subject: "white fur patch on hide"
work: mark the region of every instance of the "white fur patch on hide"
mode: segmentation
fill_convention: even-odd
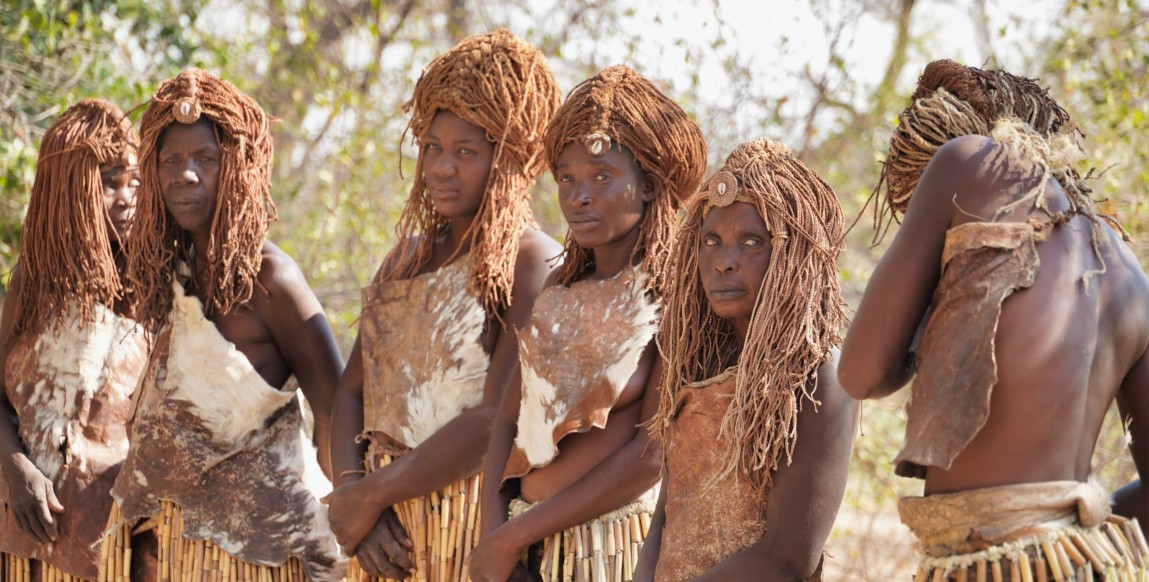
[[[169,317],[171,328],[171,345],[168,361],[166,385],[172,388],[170,399],[188,403],[210,432],[215,443],[222,446],[232,446],[242,442],[246,437],[260,433],[265,419],[295,397],[294,393],[279,390],[269,385],[252,366],[247,357],[221,335],[214,323],[205,318],[199,298],[186,295],[182,286],[176,281],[173,310]]]
[[[101,304],[94,305],[95,322],[82,326],[75,305],[69,304],[65,320],[53,328],[47,329],[36,339],[32,349],[35,360],[35,370],[31,378],[15,378],[10,374],[7,379],[10,391],[23,393],[28,400],[20,418],[21,436],[29,450],[31,460],[49,479],[56,480],[65,464],[73,465],[75,470],[86,473],[88,452],[79,422],[83,422],[93,401],[102,399],[124,402],[130,399],[134,383],[113,381],[116,369],[128,358],[140,359],[142,332],[131,319],[120,318]],[[127,447],[125,443],[100,443],[120,449]],[[30,381],[35,383],[30,387],[22,384]],[[65,456],[59,450],[66,445]]]
[[[546,288],[538,297],[526,333],[519,333],[522,393],[515,444],[533,468],[541,467],[551,462],[557,452],[557,443],[567,434],[605,427],[606,418],[636,369],[639,360],[657,329],[658,307],[647,297],[644,275],[629,268],[610,280],[576,282],[568,288],[559,286]]]
[[[363,308],[359,335],[364,357],[364,407],[366,431],[382,433],[410,448],[416,447],[462,412],[481,403],[489,360],[480,343],[486,317],[483,307],[468,289],[469,257],[463,257],[435,271],[404,280],[374,283],[363,290]]]

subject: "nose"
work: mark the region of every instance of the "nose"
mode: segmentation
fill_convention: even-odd
[[[584,208],[591,205],[593,199],[590,193],[590,189],[576,182],[568,191],[569,193],[567,197],[568,204],[573,208]]]
[[[457,167],[454,161],[450,155],[439,155],[435,156],[428,156],[425,160],[425,172],[429,175],[438,178],[446,178],[454,176],[457,172]]]
[[[738,262],[736,254],[736,249],[732,248],[723,248],[715,253],[713,265],[716,272],[721,273],[732,273],[738,271]]]
[[[199,183],[198,169],[198,165],[194,159],[187,159],[174,175],[173,182],[186,185],[193,185]]]

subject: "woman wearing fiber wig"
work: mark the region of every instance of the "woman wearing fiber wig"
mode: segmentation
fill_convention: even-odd
[[[667,296],[659,340],[666,362],[660,409],[651,426],[664,442],[665,473],[658,505],[635,580],[820,580],[822,552],[842,498],[856,425],[857,406],[836,382],[836,349],[845,320],[835,265],[843,243],[842,210],[831,188],[779,143],[761,139],[738,146],[689,207],[671,262],[674,281]]]
[[[128,451],[126,428],[132,394],[146,361],[146,334],[128,315],[128,289],[123,271],[123,244],[131,225],[139,179],[137,162],[138,136],[121,109],[103,100],[84,100],[68,108],[43,135],[22,238],[20,257],[5,299],[0,335],[0,475],[0,497],[4,502],[0,517],[0,579],[96,579],[99,550],[92,547],[100,538],[113,501],[108,493]],[[136,546],[136,565],[142,564],[144,546]]]
[[[705,171],[706,144],[699,128],[679,106],[630,68],[615,65],[574,88],[546,132],[546,155],[558,186],[559,204],[570,227],[564,250],[564,262],[536,302],[529,324],[519,332],[520,375],[508,387],[488,448],[483,494],[484,536],[471,561],[475,581],[500,581],[529,574],[548,580],[577,579],[630,580],[653,508],[661,454],[641,425],[656,413],[662,366],[654,342],[659,306],[671,281],[667,265],[680,203],[697,189]],[[517,563],[529,546],[525,569]]]
[[[366,574],[403,579],[411,573],[429,580],[466,580],[465,558],[478,538],[480,469],[492,418],[517,361],[516,328],[524,325],[536,296],[552,269],[547,260],[559,255],[559,246],[536,227],[529,206],[531,185],[544,168],[541,137],[562,98],[541,52],[504,30],[465,39],[431,63],[417,82],[412,100],[413,115],[409,127],[419,146],[414,186],[396,230],[398,242],[364,293],[359,336],[337,390],[331,454],[338,487],[330,498],[330,521],[343,549],[357,558],[350,575],[356,581]],[[451,532],[440,535],[445,522]]]

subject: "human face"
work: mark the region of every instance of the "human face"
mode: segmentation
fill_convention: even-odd
[[[769,267],[772,249],[770,232],[754,206],[744,202],[736,202],[728,206],[713,208],[702,223],[699,237],[698,260],[701,282],[711,308],[717,316],[732,323],[739,334],[739,343],[744,341],[763,280]]]
[[[128,236],[134,214],[136,190],[139,185],[138,166],[135,165],[135,153],[131,152],[125,156],[126,160],[101,165],[99,170],[104,192],[104,203],[106,227],[110,236],[121,241]]]
[[[439,213],[448,218],[472,218],[477,214],[483,199],[493,158],[494,144],[487,139],[484,130],[462,119],[448,110],[439,110],[420,144],[423,161],[423,170],[429,198]]]
[[[613,146],[603,155],[592,155],[582,143],[569,143],[561,152],[556,163],[554,176],[558,186],[560,207],[576,241],[583,248],[594,249],[630,241],[632,247],[643,218],[646,204],[650,199],[652,188],[633,156],[619,145]]]
[[[210,232],[216,206],[218,182],[221,166],[221,154],[213,126],[207,123],[197,123],[190,125],[174,123],[161,134],[158,156],[158,173],[162,195],[167,210],[181,228],[194,234],[206,234]]]

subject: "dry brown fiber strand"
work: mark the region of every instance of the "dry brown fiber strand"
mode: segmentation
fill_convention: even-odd
[[[816,404],[818,368],[830,358],[830,349],[842,342],[838,332],[847,323],[837,275],[837,258],[844,244],[842,209],[830,185],[794,157],[782,143],[761,139],[742,144],[729,155],[721,171],[712,177],[689,207],[671,262],[671,271],[679,274],[665,304],[659,344],[667,360],[659,411],[651,425],[662,436],[674,417],[677,394],[682,386],[716,376],[735,363],[740,368],[734,398],[719,433],[731,448],[727,471],[745,471],[757,487],[769,487],[770,473],[782,462],[790,463],[795,443],[797,415],[805,399]],[[772,250],[744,345],[739,351],[733,326],[711,311],[700,281],[697,251],[699,234],[723,172],[736,177],[737,199],[751,203],[770,231]]]
[[[666,269],[675,234],[678,208],[697,190],[706,170],[707,144],[698,125],[678,106],[649,81],[629,67],[621,65],[605,69],[572,89],[545,134],[546,159],[553,173],[556,169],[558,158],[568,144],[583,146],[591,136],[605,136],[628,150],[645,174],[656,182],[655,198],[648,204],[634,251],[634,260],[639,260],[656,296],[662,297],[671,278]],[[585,273],[593,262],[593,252],[579,246],[575,238],[568,233],[564,247],[564,261],[557,276],[558,284],[569,285]]]
[[[117,234],[107,228],[103,186],[100,169],[101,164],[121,164],[134,167],[139,139],[128,117],[115,105],[103,100],[83,100],[70,107],[49,127],[41,142],[33,186],[23,230],[20,258],[21,288],[11,340],[59,323],[66,313],[65,302],[75,303],[82,321],[94,321],[94,304],[99,303],[110,308],[125,295],[112,243],[118,245]]]
[[[496,147],[483,199],[465,240],[469,241],[471,272],[469,288],[477,295],[490,320],[497,318],[510,304],[520,237],[525,228],[537,226],[530,209],[530,186],[544,168],[542,135],[562,100],[554,78],[542,52],[502,28],[487,34],[469,37],[430,63],[418,81],[411,100],[404,107],[413,114],[406,129],[417,143],[423,140],[436,114],[443,109],[484,130]],[[424,154],[420,148],[411,191],[394,231],[399,245],[378,275],[381,282],[413,277],[429,260],[437,240],[448,231],[448,219],[437,211],[429,198],[423,172]]]

